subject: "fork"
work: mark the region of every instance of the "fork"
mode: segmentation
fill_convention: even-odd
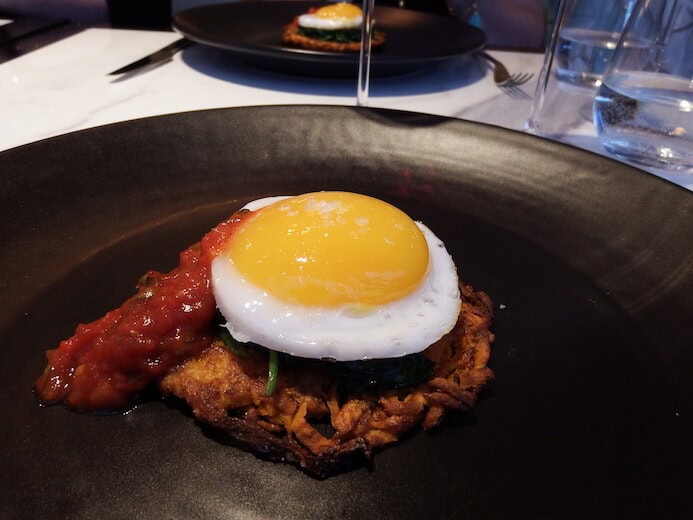
[[[494,65],[493,78],[496,85],[500,88],[506,90],[511,97],[523,97],[528,96],[523,92],[518,87],[528,82],[533,77],[533,73],[518,73],[510,74],[505,66],[501,62],[485,52],[482,51],[477,54]]]

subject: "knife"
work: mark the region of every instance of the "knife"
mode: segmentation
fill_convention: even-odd
[[[181,38],[149,55],[135,61],[109,73],[108,75],[118,75],[130,72],[146,67],[161,64],[171,60],[174,55],[179,51],[193,44],[194,42],[185,38]]]

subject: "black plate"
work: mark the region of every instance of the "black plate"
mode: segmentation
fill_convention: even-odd
[[[11,22],[0,26],[0,46],[4,46],[18,40],[55,27],[67,24],[68,20],[37,16],[19,16],[14,18]]]
[[[173,28],[192,40],[226,50],[234,57],[250,65],[287,73],[318,76],[347,77],[357,75],[359,54],[344,54],[303,50],[281,45],[282,28],[292,21],[294,17],[316,6],[316,2],[292,1],[218,4],[193,8],[176,14],[173,19]],[[406,73],[458,56],[468,54],[483,47],[486,35],[480,30],[453,18],[403,9],[377,6],[375,10],[376,29],[386,32],[387,42],[383,48],[373,52],[371,60],[371,75],[376,76],[388,76]]]
[[[640,171],[588,153],[523,134],[467,122],[407,113],[339,107],[262,107],[197,112],[141,120],[79,132],[0,153],[0,221],[2,280],[0,304],[0,407],[2,411],[0,493],[3,518],[413,518],[633,518],[690,518],[693,338],[693,197],[689,192]],[[495,301],[494,381],[470,415],[454,416],[436,434],[417,433],[377,455],[373,465],[319,482],[291,466],[263,461],[238,448],[222,444],[177,407],[155,400],[123,416],[89,416],[37,405],[30,387],[44,366],[44,351],[72,333],[76,323],[94,319],[129,296],[139,275],[151,268],[164,270],[176,265],[177,254],[244,201],[267,195],[344,188],[388,199],[425,222],[447,243],[464,280],[489,293]]]

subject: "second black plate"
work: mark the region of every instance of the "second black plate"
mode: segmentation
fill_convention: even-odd
[[[359,55],[311,51],[282,46],[281,41],[283,27],[297,16],[320,2],[278,1],[223,4],[198,7],[178,13],[173,18],[173,28],[192,40],[228,51],[235,58],[254,66],[291,74],[332,77],[357,77]],[[376,29],[386,32],[387,44],[373,53],[371,61],[371,76],[389,76],[409,73],[430,65],[478,50],[485,45],[485,34],[479,29],[454,18],[397,8],[375,7]]]

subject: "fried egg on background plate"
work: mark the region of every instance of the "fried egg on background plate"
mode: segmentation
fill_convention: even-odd
[[[398,357],[422,351],[452,329],[457,320],[461,305],[456,268],[443,243],[426,227],[390,204],[368,196],[343,192],[319,192],[290,197],[273,197],[256,200],[244,206],[254,213],[244,220],[224,246],[223,252],[212,261],[212,283],[217,305],[227,322],[226,327],[234,339],[240,342],[252,342],[273,350],[301,357],[342,361]]]
[[[355,29],[361,27],[363,17],[361,9],[353,4],[341,2],[320,8],[311,13],[301,15],[298,19],[298,25],[305,28],[325,30],[336,30]]]

